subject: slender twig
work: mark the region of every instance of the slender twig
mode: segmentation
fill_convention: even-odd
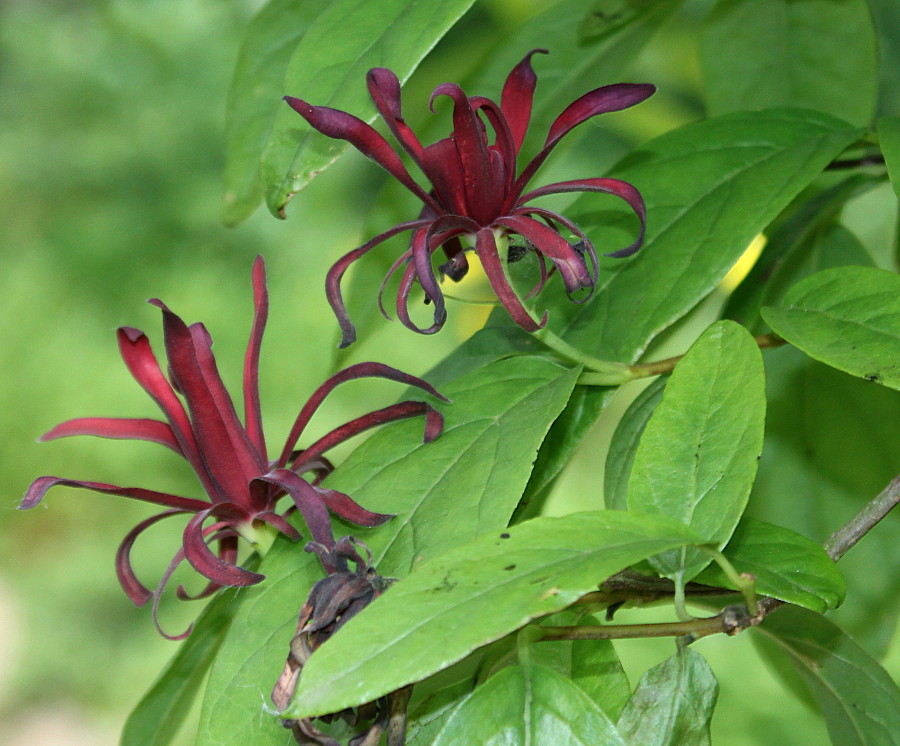
[[[602,386],[617,385],[629,381],[669,373],[685,355],[680,355],[653,362],[624,366],[624,370],[600,369],[591,366],[590,362],[583,359],[573,361],[581,363],[585,366],[585,372],[578,378],[578,383],[584,385],[598,385]],[[775,333],[756,335],[755,339],[760,349],[772,348],[784,345],[786,341]],[[566,354],[557,349],[560,354]],[[609,366],[613,363],[604,363]]]
[[[752,616],[745,605],[729,606],[713,617],[704,617],[669,623],[558,627],[538,627],[542,634],[538,641],[597,639],[619,639],[661,637],[686,637],[689,642],[713,634],[721,633],[734,635],[750,627],[759,625],[766,617],[787,602],[771,597],[762,597],[756,604],[756,612]],[[835,563],[889,513],[900,501],[900,473],[850,521],[830,537],[822,546]],[[671,581],[649,578],[626,571],[613,576],[604,583],[601,590],[584,595],[577,603],[584,604],[609,602],[613,604],[629,601],[654,601],[674,594],[675,588]],[[686,595],[716,595],[735,591],[688,584],[685,588]]]

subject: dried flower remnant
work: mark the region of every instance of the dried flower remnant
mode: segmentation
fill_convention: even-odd
[[[196,598],[204,598],[224,586],[249,586],[265,578],[237,565],[239,537],[264,548],[277,531],[297,541],[301,534],[285,518],[298,509],[316,543],[330,549],[335,545],[328,512],[360,526],[377,526],[393,516],[367,511],[343,493],[320,485],[334,467],[324,455],[333,447],[359,433],[384,423],[424,415],[426,443],[435,439],[444,427],[441,414],[426,402],[405,401],[365,414],[329,432],[299,451],[295,445],[328,393],[344,382],[367,377],[384,378],[416,387],[447,401],[425,381],[382,364],[370,362],[353,365],[325,380],[301,409],[280,453],[273,462],[268,457],[262,426],[258,380],[259,353],[268,314],[268,300],[264,261],[258,256],[252,270],[254,316],[243,368],[244,419],[243,423],[218,373],[210,336],[202,324],[188,325],[159,300],[149,301],[162,310],[169,379],[165,376],[143,332],[126,326],[117,330],[120,353],[131,374],[162,410],[166,421],[128,418],[80,418],[61,423],[40,438],[44,441],[76,435],[151,441],[169,447],[189,462],[207,493],[208,501],[140,488],[48,476],[39,477],[30,486],[19,507],[27,510],[37,505],[52,486],[61,485],[140,500],[164,507],[164,511],[140,522],[123,538],[115,562],[118,579],[129,598],[139,607],[153,599],[153,616],[156,624],[159,598],[176,567],[185,559],[210,582]],[[153,592],[137,579],[130,560],[130,552],[140,533],[163,519],[181,514],[193,514],[184,531],[183,541]],[[321,556],[326,573],[337,569],[329,553]],[[275,512],[279,501],[289,495],[292,505],[283,513]],[[178,598],[193,598],[180,586]],[[167,637],[181,640],[191,629],[181,634]]]
[[[481,96],[467,97],[459,86],[450,82],[438,86],[431,95],[432,111],[435,99],[445,95],[453,101],[453,131],[449,137],[424,147],[402,117],[399,79],[386,68],[371,69],[366,77],[370,95],[392,134],[431,183],[427,192],[411,177],[397,152],[370,126],[349,113],[313,105],[288,95],[284,100],[314,128],[328,137],[345,140],[383,167],[425,204],[418,218],[392,227],[344,256],[328,271],[326,293],[342,328],[342,348],[355,341],[355,330],[346,311],[340,288],[341,279],[350,265],[377,245],[403,232],[412,231],[409,248],[393,263],[379,294],[379,306],[385,285],[393,273],[405,264],[397,298],[397,313],[405,327],[428,335],[441,329],[446,317],[444,297],[432,266],[432,254],[441,247],[448,259],[440,268],[440,273],[458,282],[469,270],[465,252],[474,249],[500,302],[521,327],[532,332],[546,324],[546,313],[539,323],[532,318],[508,282],[501,253],[510,235],[520,235],[537,257],[542,277],[526,297],[539,293],[552,273],[558,269],[569,295],[582,288],[593,288],[597,282],[598,258],[593,244],[571,220],[556,212],[529,204],[538,197],[567,192],[604,192],[624,199],[641,221],[640,235],[631,246],[605,255],[619,258],[633,254],[642,244],[645,224],[645,207],[639,191],[627,182],[609,178],[589,178],[555,183],[524,192],[527,185],[558,142],[575,127],[596,115],[629,108],[654,94],[655,87],[648,84],[612,84],[593,90],[574,101],[553,121],[540,152],[516,175],[516,160],[526,136],[537,79],[530,62],[532,55],[547,50],[533,50],[511,71],[503,87],[500,104]],[[426,301],[434,304],[433,325],[423,329],[410,319],[408,306],[410,291],[416,281],[423,287]],[[493,144],[489,143],[486,121],[495,135]],[[563,234],[564,230],[577,238],[571,243]],[[463,239],[474,247],[464,248]]]
[[[372,565],[372,554],[366,546],[352,537],[343,537],[331,548],[311,542],[305,549],[317,553],[324,564],[336,568],[328,576],[315,584],[300,612],[296,631],[284,669],[273,690],[271,697],[278,710],[284,710],[291,701],[303,668],[312,654],[348,621],[389,587],[391,580],[380,576]],[[391,710],[390,695],[362,706],[319,718],[285,719],[282,724],[291,730],[299,744],[314,746],[340,746],[339,742],[319,729],[313,720],[329,723],[340,718],[351,726],[362,725],[363,731],[353,738],[350,744],[377,743],[387,727]],[[363,559],[359,550],[366,551],[367,558]],[[353,562],[353,571],[348,565]]]

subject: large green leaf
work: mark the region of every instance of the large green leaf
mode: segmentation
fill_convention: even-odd
[[[365,0],[334,0],[312,23],[295,49],[284,78],[284,94],[297,96],[313,104],[346,111],[369,122],[376,116],[365,85],[365,74],[372,67],[389,66],[403,83],[424,57],[472,4],[473,0],[448,0],[439,3],[419,2],[412,0],[381,0],[377,4]],[[348,147],[345,142],[330,139],[314,131],[293,111],[284,105],[276,115],[262,158],[261,173],[267,189],[266,199],[272,213],[281,216],[290,197],[332,163]]]
[[[350,621],[309,660],[289,712],[298,716],[324,714],[366,702],[449,666],[472,651],[525,625],[531,620],[565,608],[620,569],[660,551],[696,541],[695,534],[672,517],[601,511],[574,514],[559,518],[537,518],[458,547],[414,570]]]
[[[846,593],[846,584],[838,568],[820,545],[788,529],[748,518],[743,518],[723,552],[738,572],[752,573],[756,578],[757,594],[766,595],[819,612],[836,607],[842,602]],[[718,565],[710,565],[694,580],[709,585],[736,589]]]
[[[900,117],[883,117],[877,121],[877,128],[881,149],[884,156],[894,191],[900,198]]]
[[[604,497],[608,510],[626,510],[628,506],[628,486],[637,449],[647,423],[662,398],[664,388],[668,378],[661,375],[651,382],[633,401],[620,420],[613,435],[607,455],[604,485]]]
[[[900,731],[900,690],[883,668],[837,626],[819,614],[794,607],[786,607],[766,618],[758,630],[779,645],[790,659],[815,698],[826,721],[832,742],[836,746],[893,746]]]
[[[618,729],[629,746],[707,746],[710,742],[709,728],[718,693],[718,685],[712,671],[703,656],[689,648],[684,648],[675,655],[645,673],[617,723]]]
[[[746,506],[762,448],[765,413],[765,383],[760,350],[748,332],[734,322],[724,321],[714,323],[694,344],[672,372],[660,402],[646,426],[636,453],[628,487],[628,509],[674,516],[690,526],[707,542],[722,548],[730,538]],[[656,568],[667,577],[688,581],[710,562],[710,556],[698,549],[684,547],[650,559]]]
[[[897,474],[900,449],[900,396],[893,390],[871,384],[818,363],[791,346],[766,352],[765,357],[768,402],[765,444],[747,512],[753,517],[792,529],[820,543],[847,522]],[[889,516],[839,562],[853,600],[829,615],[872,653],[881,656],[894,633],[900,607],[900,545],[896,540],[899,516]]]
[[[260,167],[260,159],[276,114],[283,105],[285,71],[298,43],[317,16],[330,5],[330,0],[270,0],[250,22],[245,32],[228,96],[226,111],[226,149],[224,173],[224,220],[233,225],[249,216],[262,201],[264,188]]]
[[[816,194],[771,227],[767,232],[766,245],[752,269],[729,297],[723,316],[743,324],[755,334],[769,331],[760,316],[761,306],[777,304],[795,282],[826,267],[871,263],[871,259],[858,239],[836,220],[847,203],[881,183],[880,177],[857,173]]]
[[[335,472],[328,485],[346,491],[368,508],[398,514],[395,519],[376,529],[352,531],[375,552],[377,568],[383,575],[403,577],[413,564],[476,537],[479,533],[504,528],[525,486],[538,446],[569,396],[578,373],[547,360],[519,357],[492,362],[440,388],[455,402],[445,407],[445,433],[431,444],[421,444],[421,422],[399,422],[367,439]],[[200,744],[208,746],[233,738],[264,745],[283,743],[284,733],[271,718],[260,718],[260,710],[281,668],[296,624],[296,616],[313,583],[322,576],[316,562],[302,552],[302,545],[278,541],[261,566],[266,582],[246,590],[232,628],[213,667],[202,712]]]
[[[699,55],[708,110],[714,115],[747,108],[758,109],[776,106],[799,106],[826,112],[858,125],[867,125],[874,114],[877,94],[878,54],[876,37],[866,0],[752,0],[720,0],[702,27]]]
[[[900,274],[867,267],[840,267],[823,271],[801,281],[788,292],[780,307],[767,307],[762,310],[764,319],[777,333],[812,357],[838,369],[894,389],[900,389]]]
[[[785,109],[731,114],[686,126],[657,138],[635,150],[610,175],[630,182],[640,189],[648,206],[649,222],[645,246],[631,260],[610,259],[602,261],[601,281],[590,299],[579,306],[560,296],[552,305],[550,325],[573,345],[600,358],[631,363],[643,352],[650,340],[681,317],[716,286],[750,243],[835,156],[859,137],[859,131],[832,117],[814,112]],[[583,228],[602,252],[618,248],[633,240],[636,221],[630,216],[622,223],[623,212],[599,211],[604,204],[601,196],[590,194],[578,199],[565,213]],[[539,308],[550,295],[548,287],[538,299]]]
[[[571,680],[543,665],[510,666],[496,674],[457,707],[433,742],[433,746],[457,746],[461,744],[477,744],[485,746],[526,746],[530,744],[552,744],[556,746],[626,746],[611,720]]]
[[[223,591],[207,605],[197,620],[189,637],[184,641],[157,680],[128,717],[121,735],[120,746],[164,746],[172,742],[187,715],[219,648],[238,605],[238,589],[231,588]],[[249,569],[253,569],[257,562],[244,564]]]

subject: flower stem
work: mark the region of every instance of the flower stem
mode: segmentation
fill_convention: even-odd
[[[701,549],[713,557],[715,561],[725,574],[728,579],[735,585],[745,598],[746,605],[752,616],[757,616],[759,611],[755,589],[756,577],[747,573],[739,573],[725,556],[721,552],[709,547],[702,547]]]

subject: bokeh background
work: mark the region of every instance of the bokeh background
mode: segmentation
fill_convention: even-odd
[[[485,321],[483,305],[455,304],[443,334],[421,339],[388,322],[374,321],[367,336],[347,353],[336,353],[337,327],[324,299],[323,276],[330,264],[367,234],[365,205],[382,178],[376,167],[351,152],[292,201],[286,221],[277,221],[262,208],[237,228],[221,224],[221,180],[225,100],[243,29],[260,2],[256,0],[3,0],[0,11],[0,485],[0,746],[114,745],[127,714],[176,648],[155,632],[148,609],[134,609],[117,585],[113,571],[114,551],[125,532],[152,509],[125,500],[57,487],[39,509],[20,514],[14,508],[33,477],[49,474],[195,494],[199,486],[184,463],[164,449],[146,444],[77,438],[39,445],[35,438],[62,420],[80,416],[158,416],[151,401],[130,378],[119,358],[113,334],[120,324],[141,327],[162,348],[158,311],[143,301],[159,296],[188,321],[203,320],[211,331],[225,382],[238,391],[251,309],[248,271],[256,253],[267,257],[272,307],[261,367],[264,418],[270,439],[283,437],[303,400],[338,365],[373,358],[420,375]],[[819,719],[786,694],[745,641],[721,638],[703,644],[723,687],[713,740],[725,744],[818,744],[827,740]],[[631,145],[704,115],[698,92],[694,31],[709,3],[697,2],[675,16],[626,77],[657,83],[662,92],[646,105],[599,125],[594,143],[611,163]],[[440,44],[407,85],[408,101],[420,101],[453,68],[461,81],[491,39],[543,7],[537,0],[480,1]],[[558,488],[550,507],[557,512],[601,506],[603,450],[629,391],[596,428]],[[361,385],[340,389],[315,424],[320,430],[393,400],[396,389]],[[138,572],[152,584],[179,543],[180,530],[174,522],[147,533],[134,552]],[[889,193],[878,193],[847,215],[868,242],[891,241],[893,210]],[[671,641],[620,643],[624,661],[632,678],[671,653]],[[162,603],[162,622],[174,630],[198,614],[199,605],[176,602],[172,593]],[[726,295],[726,286],[685,326],[682,340],[698,332]],[[578,165],[578,148],[559,153],[552,176],[562,175]],[[900,668],[896,644],[887,659],[894,673]],[[478,297],[478,277],[466,291]]]

